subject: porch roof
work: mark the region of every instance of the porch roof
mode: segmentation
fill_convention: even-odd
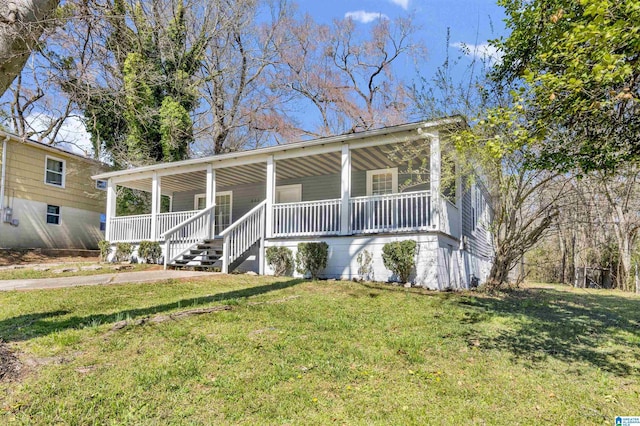
[[[201,188],[206,176],[206,168],[210,163],[216,170],[216,181],[222,186],[247,183],[256,183],[265,181],[267,157],[273,155],[279,163],[286,160],[286,167],[277,167],[278,179],[285,179],[322,174],[340,173],[340,152],[342,144],[348,143],[353,149],[368,148],[359,150],[359,154],[352,156],[352,166],[354,170],[363,170],[388,167],[392,165],[387,155],[378,146],[401,141],[417,131],[445,129],[457,125],[466,125],[466,121],[460,115],[436,120],[418,122],[361,132],[328,137],[257,149],[230,153],[169,163],[163,163],[130,169],[99,174],[91,177],[95,179],[112,179],[119,185],[147,191],[151,189],[151,180],[154,172],[163,178],[161,188],[163,194],[170,195],[174,192],[194,190]]]

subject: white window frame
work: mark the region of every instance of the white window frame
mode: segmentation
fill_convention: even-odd
[[[234,223],[233,222],[233,191],[219,191],[217,192],[216,193],[216,197],[228,195],[230,196],[230,224]],[[206,201],[206,196],[205,192],[200,194],[195,194],[194,197],[194,210],[198,210],[198,200],[201,199],[205,199]]]
[[[392,194],[398,193],[398,171],[397,167],[395,168],[389,168],[373,170],[368,170],[366,173],[366,196],[372,196],[373,177],[377,175],[392,173]]]
[[[198,200],[201,199],[205,199],[205,203],[206,201],[206,194],[204,193],[200,193],[202,194],[195,194],[194,197],[194,205],[193,210],[198,210]]]
[[[47,225],[60,226],[62,222],[61,218],[62,214],[62,211],[61,206],[55,205],[51,205],[47,204],[47,207],[45,213],[46,214],[45,218],[45,222]],[[58,208],[58,212],[57,214],[49,213],[48,208],[49,206],[56,207]],[[47,220],[49,216],[53,216],[58,218],[58,223],[51,223]]]
[[[224,196],[228,195],[229,197],[229,226],[230,226],[234,223],[233,220],[233,191],[218,191],[220,192],[216,192],[216,198],[220,196]],[[216,217],[216,227],[217,225],[217,215]],[[215,210],[214,208],[214,212],[215,214]]]
[[[283,191],[295,189],[299,199],[301,203],[302,199],[302,184],[293,184],[289,185],[282,185],[276,186],[275,195],[275,202],[278,203],[278,193],[279,191]]]
[[[106,191],[108,186],[108,182],[105,180],[101,180],[99,179],[95,181],[95,185],[96,189],[103,191]]]
[[[44,175],[44,183],[47,185],[58,188],[65,188],[66,180],[66,161],[62,159],[47,155],[45,156]],[[49,159],[63,163],[62,164],[62,174],[61,185],[56,184],[47,182],[47,172],[50,170],[47,168]],[[51,172],[58,173],[57,171],[53,171]]]

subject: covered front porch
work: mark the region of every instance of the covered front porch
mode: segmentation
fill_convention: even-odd
[[[252,247],[258,247],[262,254],[265,239],[310,237],[347,236],[387,233],[443,232],[459,239],[459,220],[458,205],[440,196],[440,134],[436,129],[416,133],[416,125],[403,131],[387,133],[380,131],[367,132],[367,137],[352,135],[223,155],[171,164],[162,164],[125,172],[114,172],[107,178],[107,215],[105,239],[112,243],[121,242],[159,241],[163,244],[165,265],[171,264],[191,249],[204,241],[219,239],[222,243],[221,269],[225,271]],[[118,186],[146,191],[151,194],[151,205],[149,214],[116,217],[115,206]],[[168,211],[162,211],[162,197],[169,198]],[[264,270],[264,256],[260,256],[260,273]]]

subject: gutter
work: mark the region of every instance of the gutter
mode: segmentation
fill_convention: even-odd
[[[7,134],[3,140],[2,153],[1,175],[0,182],[0,213],[4,212],[5,189],[6,179],[6,161],[7,143],[11,137]]]

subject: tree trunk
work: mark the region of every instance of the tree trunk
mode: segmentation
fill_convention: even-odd
[[[561,260],[560,281],[562,284],[566,284],[566,267],[567,253],[564,235],[562,232],[559,232],[559,243],[561,255]]]
[[[21,71],[38,39],[42,34],[44,30],[43,20],[54,11],[60,0],[2,0],[0,7],[0,96],[4,93]]]

